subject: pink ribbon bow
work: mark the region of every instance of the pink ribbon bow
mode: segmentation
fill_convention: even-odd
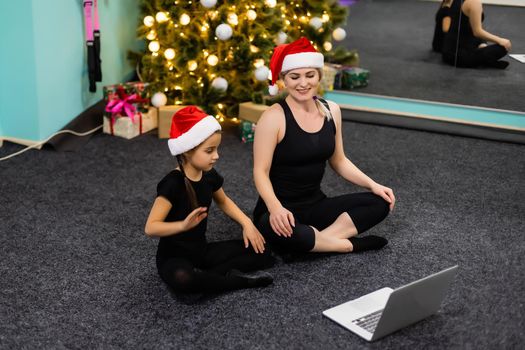
[[[111,118],[113,123],[116,115],[127,115],[132,121],[134,123],[134,119],[136,112],[136,108],[134,104],[147,102],[147,99],[143,99],[137,94],[127,95],[123,87],[118,87],[117,92],[118,98],[115,98],[109,101],[106,106],[105,111],[112,114]]]

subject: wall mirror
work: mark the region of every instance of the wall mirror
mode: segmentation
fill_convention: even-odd
[[[354,91],[365,93],[422,100],[466,105],[515,111],[525,111],[524,93],[525,65],[508,56],[503,59],[511,63],[506,69],[482,68],[459,68],[442,63],[441,54],[432,51],[432,41],[435,24],[435,15],[442,1],[420,0],[357,0],[349,8],[348,22],[346,28],[348,34],[344,42],[345,47],[358,50],[361,67],[371,70],[369,86]],[[525,16],[525,7],[496,5],[483,1],[484,29],[496,35],[510,39],[512,43],[511,53],[525,53],[525,33],[522,29],[522,20]]]

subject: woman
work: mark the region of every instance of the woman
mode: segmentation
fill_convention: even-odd
[[[443,0],[435,16],[435,26],[434,35],[433,39],[432,44],[433,51],[438,52],[442,52],[442,48],[445,35],[447,34],[450,28],[451,19],[450,14],[450,7],[452,3],[452,0]]]
[[[450,12],[452,21],[449,32],[446,36],[443,46],[443,59],[446,63],[460,67],[476,67],[483,66],[504,69],[510,64],[507,61],[501,60],[511,49],[511,41],[500,37],[490,33],[483,28],[482,23],[484,18],[481,0],[453,0]],[[493,42],[494,44],[488,45],[484,42]]]
[[[270,62],[273,84],[270,88],[271,95],[276,93],[275,81],[280,76],[289,92],[285,100],[272,106],[264,112],[257,124],[254,142],[254,181],[260,196],[254,212],[254,223],[269,244],[282,251],[307,252],[335,252],[344,253],[378,249],[387,244],[387,240],[379,236],[355,237],[383,220],[394,207],[395,198],[391,189],[375,182],[361,171],[345,156],[342,138],[341,111],[335,103],[316,99],[323,65],[323,55],[317,52],[307,39],[302,38],[294,42],[276,47]],[[349,194],[329,198],[319,189],[324,172],[326,161],[343,178],[357,185],[367,188],[372,192]]]

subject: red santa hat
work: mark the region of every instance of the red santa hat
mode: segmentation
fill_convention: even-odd
[[[270,60],[270,67],[272,78],[272,83],[269,87],[269,91],[270,95],[276,95],[278,91],[278,87],[275,84],[279,77],[279,73],[299,68],[323,68],[324,64],[324,56],[315,49],[308,39],[301,37],[300,39],[288,44],[283,44],[276,47]]]
[[[215,117],[206,113],[197,107],[195,106],[188,106],[179,110],[173,115],[168,144],[171,154],[175,156],[191,150],[199,145],[215,132],[221,130],[221,126]]]

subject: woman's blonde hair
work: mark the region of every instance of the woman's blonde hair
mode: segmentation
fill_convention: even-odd
[[[332,120],[333,117],[331,112],[329,108],[316,96],[315,99],[314,97],[318,109],[324,117],[328,120]],[[325,102],[328,104],[326,101]]]

